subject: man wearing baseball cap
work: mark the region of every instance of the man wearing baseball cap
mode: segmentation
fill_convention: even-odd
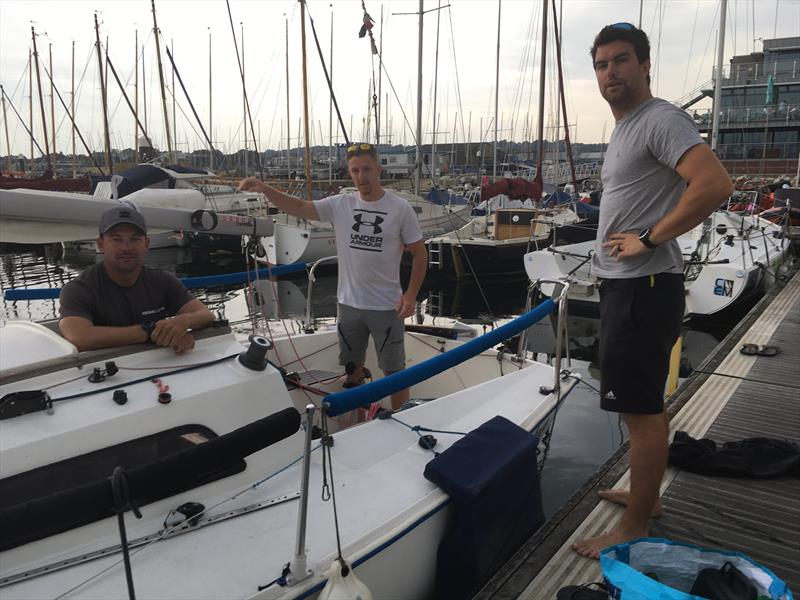
[[[150,243],[145,220],[141,213],[126,204],[104,211],[99,223],[99,236],[96,241],[99,252],[104,255],[102,262],[87,269],[76,279],[66,284],[60,294],[60,316],[59,326],[63,335],[81,351],[137,343],[152,342],[159,346],[172,348],[177,353],[182,353],[194,347],[194,339],[190,331],[207,327],[214,320],[211,312],[187,291],[178,278],[168,272],[142,266]]]

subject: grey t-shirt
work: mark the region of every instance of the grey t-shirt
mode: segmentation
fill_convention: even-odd
[[[602,245],[611,233],[638,232],[654,225],[676,206],[685,189],[685,183],[674,169],[688,149],[703,142],[693,122],[686,112],[662,99],[652,98],[618,121],[611,136],[602,170],[603,195],[601,200],[596,250],[592,260],[592,273],[601,278],[630,278],[666,272],[679,273],[683,271],[682,255],[677,241],[672,240],[643,255],[617,261]]]
[[[64,286],[60,294],[60,318],[75,316],[86,318],[98,326],[128,326],[151,321],[156,321],[175,315],[188,302],[194,299],[177,277],[168,272],[144,267],[135,284],[130,287],[119,286],[109,278],[101,262],[86,269],[81,275]]]

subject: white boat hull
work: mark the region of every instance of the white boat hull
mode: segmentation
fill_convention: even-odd
[[[308,564],[314,575],[294,586],[258,588],[280,575],[283,565],[291,559],[296,535],[302,430],[248,457],[244,471],[142,506],[142,520],[126,515],[128,538],[133,544],[132,567],[137,596],[148,598],[302,598],[316,595],[326,582],[326,572],[337,553],[331,503],[321,500],[322,452],[312,452],[307,536]],[[295,389],[289,397],[279,371],[269,365],[263,372],[247,369],[233,357],[201,369],[170,373],[135,370],[165,364],[167,370],[232,356],[244,348],[228,334],[198,341],[195,350],[181,357],[161,348],[129,353],[113,359],[122,368],[112,379],[127,391],[127,404],[118,407],[104,388],[113,382],[94,384],[80,376],[105,362],[89,363],[79,371],[70,365],[78,358],[68,343],[56,350],[46,333],[19,359],[17,372],[38,355],[37,342],[52,348],[48,364],[63,363],[54,372],[34,371],[17,382],[5,377],[0,393],[49,387],[54,399],[87,391],[86,397],[55,402],[54,415],[39,411],[0,422],[0,475],[4,478],[189,422],[205,425],[220,435],[288,406],[305,406],[311,397]],[[337,432],[331,451],[343,554],[376,598],[419,598],[432,596],[438,543],[448,522],[446,494],[421,475],[434,454],[419,447],[417,434],[393,420],[376,420]],[[557,397],[530,393],[553,382],[553,367],[527,361],[523,369],[489,349],[457,367],[412,387],[412,396],[441,397],[402,412],[402,421],[435,429],[468,432],[498,414],[531,431],[555,408]],[[124,572],[121,568],[116,518],[107,518],[18,546],[0,554],[0,584],[3,596],[18,598],[54,597],[73,587],[71,598],[127,598]],[[288,339],[276,337],[270,358],[287,370],[339,372],[335,329]],[[180,535],[163,535],[163,520],[174,508],[190,500],[206,506],[204,518],[224,520],[199,524]],[[414,364],[462,342],[417,334],[406,334],[409,363]],[[171,388],[172,402],[163,406],[155,400],[157,389],[149,378],[157,375]],[[19,347],[19,338],[28,332],[3,332],[2,348]],[[448,448],[460,435],[438,434],[437,452]],[[322,392],[341,390],[341,378],[315,385]],[[102,549],[110,549],[107,554],[89,561],[82,558]],[[380,377],[372,350],[366,362]],[[153,543],[138,543],[146,536],[155,536]],[[260,503],[270,503],[266,509],[251,510]],[[563,383],[565,394],[575,383]],[[226,519],[238,509],[243,514]]]
[[[712,215],[706,242],[698,245],[703,231],[703,224],[677,239],[685,260],[699,264],[686,264],[686,316],[711,315],[720,312],[758,289],[765,277],[773,277],[784,258],[790,243],[786,237],[782,237],[780,226],[754,216],[742,217],[733,213],[718,211]],[[528,253],[525,257],[525,269],[532,282],[538,279],[560,279],[569,275],[573,282],[570,291],[570,301],[595,305],[599,302],[598,281],[591,271],[591,261],[585,260],[596,244],[592,241]],[[545,283],[541,290],[548,296],[553,293],[554,285]]]

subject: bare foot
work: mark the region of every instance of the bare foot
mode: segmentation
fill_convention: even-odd
[[[613,503],[619,504],[623,506],[627,506],[629,497],[629,491],[622,489],[610,489],[608,490],[599,490],[598,494],[600,497]],[[653,518],[660,518],[665,513],[660,498],[657,498],[650,515]]]
[[[579,541],[572,544],[572,549],[584,557],[595,559],[599,559],[600,551],[604,548],[626,542],[647,535],[647,530],[637,531],[627,531],[615,528],[604,534],[592,538],[588,538]]]

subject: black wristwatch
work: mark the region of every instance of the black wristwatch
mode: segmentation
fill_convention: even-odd
[[[644,228],[639,234],[638,238],[646,248],[653,250],[657,247],[657,244],[653,243],[650,238],[651,230],[650,228]]]
[[[141,323],[141,327],[147,335],[147,341],[150,341],[152,333],[157,323],[153,321],[146,321]]]

